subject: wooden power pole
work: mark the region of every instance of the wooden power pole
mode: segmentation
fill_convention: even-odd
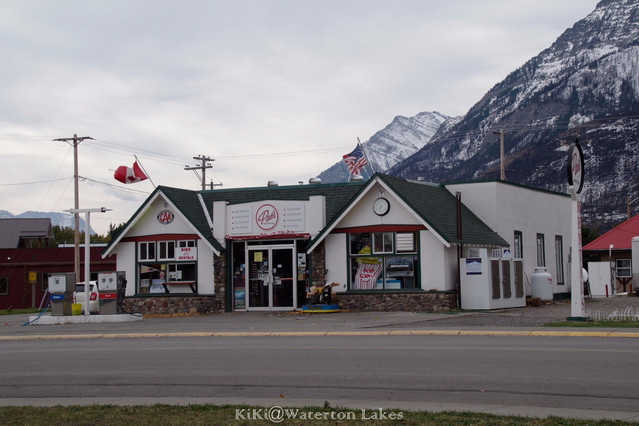
[[[198,176],[201,180],[202,191],[206,189],[206,169],[212,168],[212,165],[208,163],[215,160],[208,156],[201,155],[192,158],[201,162],[200,166],[185,166],[184,170],[201,170],[202,174],[200,178],[199,174]]]
[[[79,224],[79,213],[77,212],[79,209],[79,195],[78,152],[77,148],[79,143],[87,139],[92,140],[94,138],[86,136],[84,137],[79,137],[75,133],[72,138],[63,138],[53,139],[53,141],[60,141],[68,143],[73,146],[74,150],[74,209],[77,213],[74,213],[74,229],[75,257],[74,271],[76,278],[76,282],[79,282],[81,277],[80,273]],[[86,284],[90,281],[90,277],[85,277]],[[91,259],[85,259],[85,262],[89,262]]]
[[[494,132],[492,133],[500,136],[500,180],[504,181],[506,180],[505,173],[504,151],[504,143],[505,133],[504,129],[499,130],[501,131],[492,131]]]

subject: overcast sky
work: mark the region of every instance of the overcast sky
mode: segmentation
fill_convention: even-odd
[[[411,116],[423,111],[437,111],[450,116],[462,115],[494,85],[550,45],[561,33],[594,10],[597,0],[360,0],[260,0],[100,1],[0,0],[0,139],[3,149],[0,158],[0,209],[16,214],[30,210],[59,212],[73,207],[73,150],[69,144],[51,139],[90,135],[79,147],[80,204],[80,208],[108,207],[114,211],[90,216],[93,229],[105,234],[110,223],[126,222],[153,189],[151,181],[125,185],[113,179],[114,168],[134,163],[136,154],[155,184],[199,190],[201,181],[183,167],[197,165],[194,156],[207,155],[216,160],[207,172],[207,182],[222,183],[224,188],[261,186],[274,179],[281,185],[307,182],[354,148],[358,137],[364,141],[391,122],[396,115]]]

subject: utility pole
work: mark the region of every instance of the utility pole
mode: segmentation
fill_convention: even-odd
[[[221,183],[214,183],[212,179],[209,185],[211,190],[213,190],[215,186],[223,186],[223,183],[219,182]]]
[[[76,211],[74,214],[74,230],[75,256],[74,272],[76,276],[76,282],[80,281],[80,271],[79,228],[79,202],[78,157],[78,153],[77,148],[79,143],[87,139],[92,140],[94,138],[86,136],[84,137],[79,137],[75,133],[72,138],[61,138],[51,140],[53,141],[60,141],[68,143],[73,146],[74,150],[74,210]],[[85,277],[85,281],[89,281],[91,277]],[[91,259],[85,259],[85,262],[89,262]]]
[[[197,175],[201,180],[202,190],[206,190],[206,183],[205,172],[207,168],[212,168],[212,165],[207,162],[216,161],[208,156],[201,155],[196,157],[193,157],[193,159],[200,161],[202,165],[196,166],[190,166],[186,165],[184,170],[202,170],[202,176]]]
[[[501,136],[500,137],[500,180],[504,181],[506,180],[505,173],[504,152],[504,141],[505,133],[504,129],[502,129],[498,131],[493,131],[493,134]]]

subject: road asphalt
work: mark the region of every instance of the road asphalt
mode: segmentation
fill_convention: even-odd
[[[489,311],[467,311],[444,313],[420,312],[341,312],[328,314],[292,312],[239,312],[202,315],[146,316],[120,316],[64,317],[75,322],[54,325],[48,312],[37,320],[35,315],[9,315],[0,317],[0,341],[39,339],[114,338],[193,337],[198,336],[226,337],[279,336],[368,335],[473,335],[602,337],[607,338],[639,338],[639,297],[619,295],[603,299],[586,299],[585,317],[600,319],[608,318],[637,320],[637,328],[599,328],[543,327],[549,323],[565,321],[572,316],[570,300],[544,302],[540,305]],[[395,403],[390,407],[382,401],[351,401],[342,408],[386,407],[413,410],[441,411],[448,410],[482,412],[500,415],[519,415],[533,417],[554,416],[585,419],[611,419],[639,422],[639,409],[621,412],[602,410],[579,410],[567,408],[547,407],[484,405],[472,406],[430,402],[412,403]],[[19,405],[33,405],[46,406],[103,403],[74,398],[67,401],[55,398],[41,398],[37,400],[0,399],[0,406]],[[113,398],[107,403],[117,405],[144,405],[169,402],[141,397],[137,399],[125,398]],[[235,404],[241,402],[211,398],[200,401],[189,398],[183,400],[176,398],[173,404]],[[242,402],[264,407],[281,405],[282,401],[255,399]],[[293,400],[287,399],[286,405],[300,407],[312,405],[317,401]]]

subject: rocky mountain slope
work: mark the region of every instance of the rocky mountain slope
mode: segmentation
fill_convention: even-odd
[[[627,200],[639,197],[638,165],[639,160],[639,3],[635,0],[604,0],[599,3],[594,11],[565,32],[548,48],[509,75],[495,86],[456,123],[440,128],[429,143],[412,156],[390,168],[388,173],[410,178],[422,177],[433,182],[472,179],[499,179],[499,137],[496,132],[505,130],[506,179],[513,182],[563,192],[567,191],[566,164],[568,144],[579,138],[584,148],[585,162],[585,181],[583,205],[584,224],[606,230],[625,218]]]
[[[451,118],[437,112],[423,112],[409,118],[398,115],[388,126],[376,133],[367,141],[363,145],[368,159],[375,171],[386,171],[397,163],[411,156],[428,143],[443,123]],[[348,181],[350,175],[343,161],[340,161],[319,175],[323,182],[328,183]],[[371,176],[371,168],[367,166],[362,171],[362,175],[366,178]],[[355,148],[356,140],[352,146]]]

